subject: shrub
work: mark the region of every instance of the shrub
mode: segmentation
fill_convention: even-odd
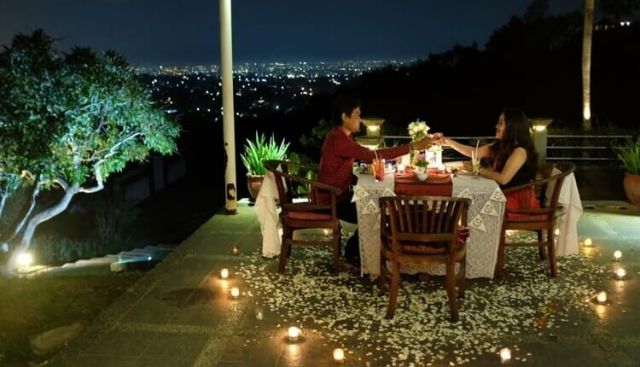
[[[618,158],[622,161],[625,168],[625,171],[631,174],[640,175],[640,142],[633,142],[629,140],[626,145],[618,149]]]
[[[245,145],[244,154],[241,154],[242,161],[249,174],[254,175],[265,175],[265,168],[263,162],[266,160],[285,160],[289,144],[283,139],[280,144],[276,144],[274,136],[272,134],[268,142],[263,133],[259,135],[256,131],[256,137],[253,141],[248,138]]]

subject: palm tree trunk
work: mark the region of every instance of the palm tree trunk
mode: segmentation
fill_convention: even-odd
[[[592,36],[593,24],[594,4],[595,0],[585,0],[584,22],[583,31],[582,70],[583,107],[583,121],[582,125],[584,130],[591,130],[592,125],[591,120],[590,86],[591,64]]]

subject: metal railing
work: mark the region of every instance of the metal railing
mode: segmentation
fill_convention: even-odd
[[[618,165],[617,154],[617,148],[623,146],[626,141],[632,139],[631,135],[620,134],[602,135],[551,134],[547,136],[546,147],[546,159],[553,161],[567,160],[572,161],[590,163],[602,163],[615,161]],[[451,138],[473,146],[479,140],[481,144],[492,141],[495,137],[493,136],[455,136]],[[399,142],[403,143],[410,139],[410,136],[386,135],[381,137],[387,146],[391,146],[395,142]],[[443,160],[446,161],[458,160],[464,157],[452,149],[446,149],[443,153]]]

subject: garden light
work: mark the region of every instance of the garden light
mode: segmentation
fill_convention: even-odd
[[[28,267],[32,265],[33,261],[33,257],[30,253],[26,252],[22,252],[16,256],[16,264],[20,267]]]

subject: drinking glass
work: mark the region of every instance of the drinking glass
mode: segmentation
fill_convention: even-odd
[[[480,167],[481,169],[480,161],[479,159],[475,159],[473,160],[472,161],[472,170],[474,175],[479,175]]]
[[[372,164],[373,168],[374,179],[377,181],[383,181],[384,177],[385,169],[385,160],[383,159],[374,159]]]

